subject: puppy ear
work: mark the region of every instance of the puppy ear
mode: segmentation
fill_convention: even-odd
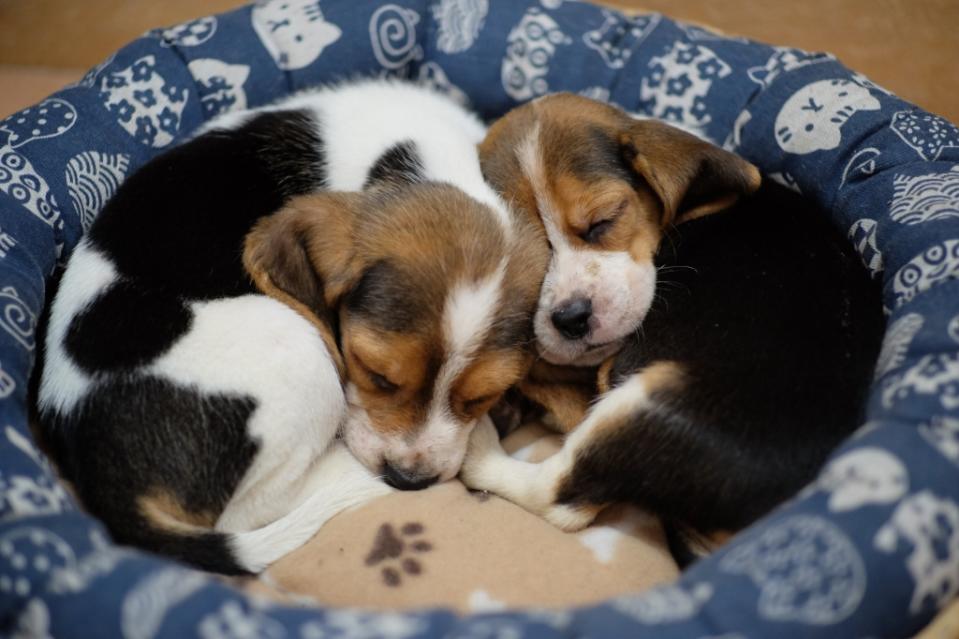
[[[754,192],[761,184],[761,175],[756,167],[738,156],[676,128],[655,120],[638,120],[620,136],[620,144],[627,161],[636,173],[645,181],[663,203],[663,225],[676,224],[719,211],[732,205],[739,197]]]
[[[259,221],[246,237],[243,256],[244,266],[259,289],[299,310],[315,316],[328,323],[332,320],[333,312],[340,298],[358,278],[360,270],[356,256],[354,234],[359,196],[354,194],[324,193],[293,198],[284,209]]]

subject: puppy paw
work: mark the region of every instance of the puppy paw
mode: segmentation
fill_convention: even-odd
[[[601,508],[590,506],[574,506],[562,504],[549,506],[542,515],[545,519],[558,528],[566,532],[575,532],[583,529],[590,525],[595,519]]]
[[[471,488],[481,490],[491,490],[490,480],[495,473],[493,467],[497,461],[508,457],[500,444],[497,430],[489,418],[485,417],[479,421],[471,434],[462,466],[460,472],[460,477],[464,484]]]

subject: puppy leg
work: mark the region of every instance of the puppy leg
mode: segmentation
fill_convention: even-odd
[[[570,470],[566,448],[541,463],[530,463],[510,458],[501,447],[496,429],[488,417],[484,417],[478,424],[471,435],[465,459],[459,475],[469,488],[492,492],[513,502],[527,510],[543,517],[561,529],[572,531],[585,527],[594,519],[599,509],[590,505],[585,507],[572,507],[556,503],[558,485]]]
[[[563,530],[578,530],[589,524],[609,500],[595,498],[609,491],[581,485],[583,473],[578,471],[583,459],[588,457],[605,434],[628,425],[630,416],[654,406],[649,395],[675,380],[679,372],[672,362],[659,362],[644,369],[601,397],[582,423],[567,438],[562,449],[544,462],[534,464],[510,458],[500,446],[495,429],[488,420],[481,420],[471,437],[461,473],[462,481],[471,488],[493,492],[543,517]]]

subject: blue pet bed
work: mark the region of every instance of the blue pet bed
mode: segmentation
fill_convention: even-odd
[[[80,82],[0,123],[0,538],[0,634],[63,637],[413,637],[848,637],[912,635],[959,591],[959,128],[895,97],[826,55],[766,46],[650,15],[631,17],[574,0],[439,0],[322,0],[272,0],[144,35],[89,72]],[[111,544],[102,526],[79,510],[34,445],[28,427],[28,379],[38,351],[37,327],[50,277],[123,178],[219,112],[260,104],[316,83],[372,73],[419,78],[467,102],[488,119],[548,91],[575,91],[682,124],[746,156],[768,175],[820,203],[861,254],[864,264],[883,283],[889,326],[864,426],[832,458],[814,485],[668,587],[569,612],[507,613],[460,618],[444,610],[411,614],[370,614],[343,610],[265,606],[197,571]]]

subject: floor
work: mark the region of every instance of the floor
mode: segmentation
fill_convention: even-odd
[[[959,0],[805,0],[801,2],[779,3],[745,0],[606,0],[607,4],[629,9],[662,11],[674,17],[713,26],[728,33],[745,35],[761,41],[833,52],[847,65],[864,73],[875,82],[928,109],[959,122],[959,98],[956,91],[956,62],[959,58]],[[173,24],[199,16],[224,11],[243,3],[238,0],[84,0],[0,0],[0,117],[38,101],[61,86],[79,78],[84,70],[101,61],[112,51],[152,27]]]

